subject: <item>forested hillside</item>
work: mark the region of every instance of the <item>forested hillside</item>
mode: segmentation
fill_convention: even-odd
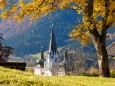
[[[31,54],[35,54],[39,52],[42,47],[45,50],[47,50],[49,45],[50,35],[51,27],[52,29],[51,25],[54,24],[54,26],[58,48],[66,46],[68,46],[76,48],[76,49],[80,47],[80,45],[79,43],[75,41],[71,41],[68,35],[74,27],[75,25],[79,24],[79,20],[81,19],[81,16],[77,14],[76,13],[75,11],[66,9],[67,10],[62,11],[60,10],[57,12],[55,12],[50,15],[44,17],[40,19],[33,21],[32,22],[27,19],[29,18],[24,19],[24,22],[20,23],[19,23],[15,21],[9,21],[7,20],[0,23],[0,32],[3,33],[5,39],[4,42],[5,44],[13,47],[14,49],[14,54],[17,56],[22,56]],[[83,50],[88,52],[93,50],[94,53],[95,51],[92,44],[90,46],[83,48],[85,49]],[[112,30],[107,32],[111,32],[108,35],[108,39],[112,32],[113,34],[115,31],[114,26]],[[109,42],[107,42],[107,45],[112,43],[115,39],[109,39]]]
[[[41,47],[45,50],[49,49],[48,48],[50,37],[51,25],[54,24],[55,33],[56,35],[56,39],[58,47],[61,47],[66,45],[71,42],[69,41],[70,39],[68,35],[74,26],[75,25],[79,23],[78,21],[79,17],[74,11],[70,10],[66,10],[63,12],[64,11],[59,11],[55,13],[53,13],[49,16],[46,16],[42,18],[32,22],[32,24],[26,20],[24,20],[24,22],[20,24],[15,23],[10,21],[11,22],[8,22],[2,23],[1,28],[5,28],[0,31],[4,34],[5,39],[4,42],[4,43],[11,46],[15,48],[14,51],[14,52],[17,56],[21,56],[25,55],[38,53],[40,51]],[[5,24],[7,25],[4,25]],[[12,25],[13,24],[15,25]]]

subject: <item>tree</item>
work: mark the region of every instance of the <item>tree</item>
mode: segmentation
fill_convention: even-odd
[[[90,36],[91,36],[97,52],[98,62],[100,75],[102,76],[109,77],[110,75],[109,67],[108,62],[108,57],[105,44],[107,30],[115,21],[114,16],[115,18],[115,13],[113,12],[115,9],[115,8],[110,6],[112,6],[112,1],[110,0],[105,0],[100,3],[98,1],[98,0],[96,1],[98,2],[95,1],[96,4],[97,2],[96,6],[99,4],[101,5],[102,4],[102,8],[100,5],[100,7],[98,10],[97,7],[95,8],[94,0],[87,0],[86,4],[87,3],[86,9],[84,11],[85,15],[84,16],[88,19],[84,19],[85,21],[82,26],[86,27],[84,26],[86,26],[87,30],[90,34]],[[100,21],[97,19],[100,15],[102,18]],[[87,25],[83,25],[86,23]],[[113,19],[110,18],[114,17],[113,18]],[[95,10],[97,9],[97,11]],[[101,25],[100,23],[101,21]],[[87,24],[88,22],[89,24]],[[100,11],[102,12],[99,12]]]
[[[71,58],[72,67],[73,71],[73,74],[80,75],[84,72],[85,72],[86,66],[86,59],[89,57],[87,56],[82,52],[82,48],[79,48],[81,49],[76,51],[71,51],[69,54],[70,59]],[[84,55],[83,56],[83,54],[84,54]]]
[[[16,20],[20,21],[26,17],[28,15],[31,20],[36,19],[42,17],[45,15],[49,14],[50,12],[55,11],[59,9],[63,10],[68,8],[74,10],[79,13],[83,16],[81,23],[77,26],[75,28],[71,33],[70,36],[72,39],[76,39],[80,40],[82,44],[86,44],[90,42],[91,41],[88,41],[92,39],[93,43],[95,46],[97,53],[98,62],[99,66],[99,71],[101,76],[106,77],[110,77],[110,74],[108,62],[108,57],[105,44],[107,43],[105,42],[106,38],[107,31],[115,22],[115,0],[31,0],[33,1],[25,0],[19,0],[19,3],[13,3],[12,5],[12,0],[10,0],[10,2],[7,1],[9,0],[0,0],[1,4],[0,4],[2,9],[5,8],[5,5],[11,5],[10,6],[10,8],[7,8],[7,6],[6,7],[6,9],[2,11],[1,16],[4,19],[10,18]]]
[[[4,39],[3,40],[3,36],[0,32],[0,57],[1,61],[8,61],[8,56],[12,55],[13,54],[12,50],[13,52],[13,48],[9,46],[4,46],[2,42]]]

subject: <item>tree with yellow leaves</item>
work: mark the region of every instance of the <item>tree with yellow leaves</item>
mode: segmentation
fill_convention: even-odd
[[[19,1],[16,5],[14,4],[11,5],[10,9],[6,9],[1,13],[1,17],[4,19],[10,18],[16,20],[20,21],[27,16],[29,16],[31,20],[33,20],[41,17],[48,14],[53,11],[53,12],[57,10],[58,9],[64,10],[65,9],[70,9],[74,10],[79,13],[83,16],[82,21],[82,23],[74,27],[76,28],[70,33],[70,37],[73,39],[78,39],[83,44],[88,44],[90,39],[91,40],[92,40],[97,52],[98,63],[99,67],[100,76],[105,77],[110,77],[110,74],[108,61],[108,57],[105,44],[107,43],[105,42],[106,38],[107,31],[115,22],[115,0],[34,0],[30,1],[26,0],[19,0]],[[6,2],[8,0],[0,0],[0,7],[1,9],[5,8]]]
[[[1,9],[5,8],[6,0],[0,0],[0,9]]]

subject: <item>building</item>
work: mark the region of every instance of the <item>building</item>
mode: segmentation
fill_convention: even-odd
[[[59,66],[59,61],[57,47],[55,37],[54,28],[52,28],[51,32],[51,36],[50,41],[49,50],[47,52],[46,60],[44,64],[45,74],[46,75],[57,75],[58,74]]]
[[[115,42],[112,43],[112,44],[107,47],[107,50],[108,56],[115,57]]]
[[[64,52],[64,57],[63,62],[60,63],[60,65],[59,74],[57,74],[61,76],[62,75],[71,75],[72,73],[73,67],[73,63],[72,59],[73,61],[72,57],[71,60],[69,56],[68,58],[68,52],[66,48]]]
[[[41,51],[41,55],[40,59],[38,63],[39,66],[40,64],[40,66],[38,69],[37,66],[34,68],[35,73],[34,71],[35,74],[37,69],[38,73],[39,72],[39,74],[37,75],[43,74],[47,76],[57,75],[58,74],[59,66],[59,61],[57,47],[55,38],[54,29],[53,27],[51,30],[51,36],[50,40],[49,49],[47,52],[47,55],[45,59],[44,57],[44,53],[42,49]],[[41,74],[39,71],[43,72]]]
[[[115,70],[115,42],[112,43],[112,44],[107,47],[107,52],[109,57],[112,57],[110,58],[109,59],[109,69],[111,70]]]
[[[44,58],[44,53],[42,49],[41,52],[41,56],[38,62],[38,64],[35,68],[34,66],[34,74],[41,75],[49,76],[56,75],[64,75],[69,72],[70,72],[71,67],[69,66],[71,66],[71,62],[67,55],[67,51],[65,51],[64,58],[63,62],[60,62],[60,60],[58,56],[58,53],[56,41],[55,37],[54,28],[52,28],[51,31],[51,36],[50,40],[49,49],[47,52],[46,58]]]

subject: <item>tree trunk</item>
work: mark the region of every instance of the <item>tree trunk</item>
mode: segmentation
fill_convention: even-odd
[[[93,20],[95,20],[93,16],[94,8],[93,10],[94,6],[94,1],[96,0],[86,0],[87,6],[86,4],[85,11],[85,16],[87,17],[86,21],[89,21],[90,25],[93,25],[93,27],[92,29],[89,25],[88,29],[93,41],[95,47],[97,52],[97,56],[99,69],[100,76],[105,77],[110,77],[109,65],[108,60],[108,55],[107,53],[105,43],[106,45],[105,41],[106,39],[106,35],[108,27],[106,26],[107,24],[108,10],[109,10],[108,6],[109,0],[105,0],[105,6],[106,8],[105,13],[105,17],[103,19],[102,30],[100,31],[98,31],[98,29],[96,25],[96,22]]]
[[[94,42],[95,47],[97,52],[97,57],[98,61],[99,71],[100,76],[105,77],[110,77],[110,73],[108,60],[108,56],[105,44],[105,41],[104,43],[100,37],[98,40]]]

